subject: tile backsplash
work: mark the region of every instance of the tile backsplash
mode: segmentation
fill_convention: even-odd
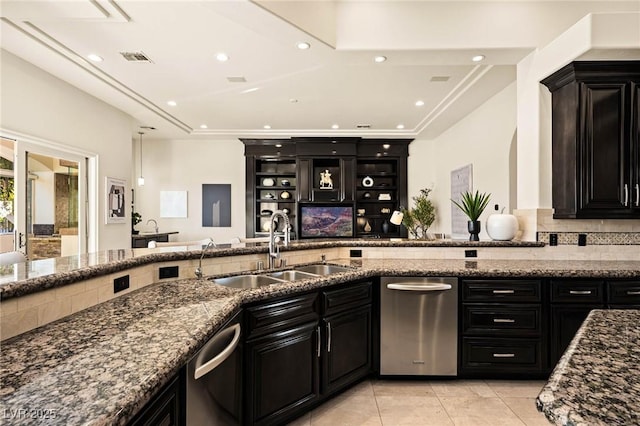
[[[537,232],[537,240],[549,244],[551,235],[554,234],[557,236],[557,245],[578,245],[579,234],[583,234],[586,235],[586,245],[640,245],[640,233],[636,232]]]

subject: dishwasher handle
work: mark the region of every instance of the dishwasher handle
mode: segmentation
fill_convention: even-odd
[[[433,283],[426,282],[422,283],[391,283],[387,284],[387,288],[391,290],[412,291],[424,292],[439,291],[449,290],[453,287],[449,284],[439,283],[440,282]]]
[[[232,331],[234,334],[233,338],[229,345],[212,358],[203,362],[198,356],[195,367],[194,378],[198,379],[207,374],[224,362],[236,348],[239,342],[241,331],[240,324],[236,324],[223,330],[203,347],[201,353],[203,354],[207,353],[206,348],[216,343],[220,339],[227,337]]]

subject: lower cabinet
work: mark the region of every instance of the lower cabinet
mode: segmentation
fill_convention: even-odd
[[[182,368],[180,372],[148,403],[129,423],[130,426],[154,426],[158,425],[169,426],[182,426],[186,424],[186,401],[185,368]]]
[[[283,424],[305,412],[328,396],[371,373],[372,357],[371,330],[371,282],[348,283],[338,288],[282,298],[250,306],[245,311],[247,337],[245,343],[245,419],[248,424],[264,425]]]
[[[514,377],[543,376],[547,368],[544,310],[542,281],[533,279],[462,279],[461,284],[462,292],[460,345],[461,350],[459,375],[469,377],[496,377],[501,376]]]

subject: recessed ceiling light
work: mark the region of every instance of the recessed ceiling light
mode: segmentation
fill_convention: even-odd
[[[275,147],[280,148],[283,146],[282,144],[278,143],[279,144],[275,144]]]
[[[288,102],[293,103],[298,103],[298,99],[292,98],[288,100],[290,101]]]
[[[311,47],[309,43],[307,42],[300,42],[298,43],[297,44],[297,48],[301,50],[306,50],[310,48]]]
[[[259,88],[257,87],[252,87],[254,88],[250,88],[243,91],[241,93],[245,94],[248,93],[254,92],[259,90]]]
[[[477,55],[473,57],[472,56],[472,61],[475,62],[479,62],[485,59],[485,56],[483,55]]]
[[[201,124],[200,127],[202,129],[206,129],[209,127],[205,124]]]
[[[103,60],[104,59],[100,56],[96,54],[92,53],[87,56],[87,58],[94,62],[102,62]]]
[[[395,127],[398,129],[404,129],[405,126],[403,124],[399,124]]]
[[[330,127],[333,129],[339,129],[339,125],[338,124],[334,124]]]
[[[375,57],[374,60],[377,63],[381,63],[386,61],[388,57],[380,55]]]
[[[170,106],[177,106],[177,102],[175,101],[171,100],[166,103]]]
[[[271,126],[269,125],[264,125],[263,128],[266,129],[271,129]]]
[[[217,60],[221,62],[225,62],[229,60],[229,56],[225,53],[223,52],[219,52],[221,53],[217,53],[215,57]]]
[[[424,105],[425,104],[424,101],[420,100],[419,100],[415,102],[415,105],[419,107]]]
[[[386,150],[390,148],[390,144],[383,144],[382,146],[384,147],[382,148]]]

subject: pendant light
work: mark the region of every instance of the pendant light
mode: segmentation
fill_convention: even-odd
[[[140,149],[140,175],[138,178],[138,186],[144,186],[145,181],[143,176],[142,173],[142,134],[143,136],[144,132],[138,132],[138,133],[140,136],[140,143],[139,141]]]

